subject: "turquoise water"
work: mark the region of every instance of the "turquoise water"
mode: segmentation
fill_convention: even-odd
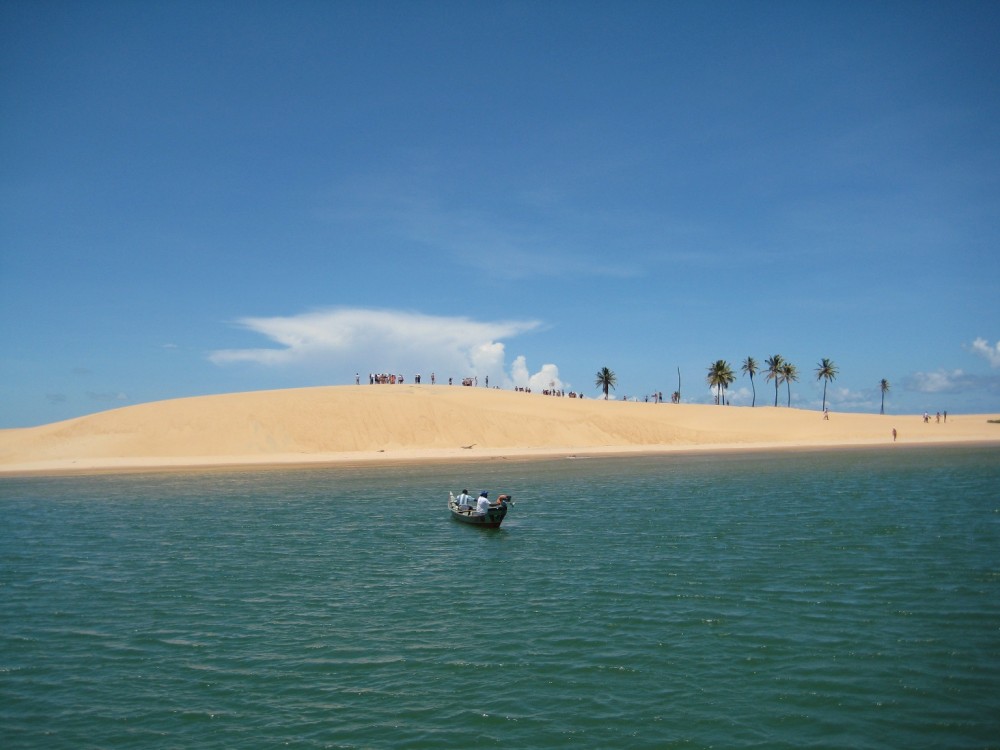
[[[731,748],[1000,748],[1000,449],[996,448],[915,449],[599,459],[382,469],[313,469],[0,480],[0,746],[7,748],[290,747],[367,748]],[[502,528],[491,532],[452,522],[445,507],[447,489],[510,491],[516,501]]]

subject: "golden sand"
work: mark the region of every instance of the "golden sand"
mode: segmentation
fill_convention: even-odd
[[[640,403],[571,398],[458,386],[390,385],[320,387],[187,398],[131,406],[37,427],[0,430],[0,474],[105,471],[239,465],[272,465],[450,460],[706,450],[781,449],[804,447],[890,445],[896,428],[898,444],[1000,442],[1000,415],[949,415],[947,422],[923,421],[922,415],[880,415],[831,412],[827,421],[820,412],[789,408]]]

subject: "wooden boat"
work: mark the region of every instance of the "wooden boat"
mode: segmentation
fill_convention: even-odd
[[[499,528],[507,513],[508,504],[512,502],[509,495],[499,495],[497,505],[491,504],[488,510],[484,513],[475,509],[475,505],[467,505],[459,506],[453,493],[449,492],[448,506],[453,519],[465,523],[490,528]]]

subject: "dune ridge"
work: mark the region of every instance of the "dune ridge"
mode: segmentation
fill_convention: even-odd
[[[880,415],[832,412],[828,421],[819,412],[790,408],[641,403],[568,398],[482,388],[436,385],[321,386],[317,387],[193,397],[130,406],[36,427],[0,430],[0,474],[176,468],[207,466],[430,460],[651,452],[892,444],[892,428],[898,430],[898,444],[969,442],[1000,442],[999,415],[949,415],[947,422],[924,423],[921,415]]]

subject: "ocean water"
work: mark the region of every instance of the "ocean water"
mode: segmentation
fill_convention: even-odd
[[[0,479],[0,748],[748,748],[1000,748],[1000,448],[951,447],[483,463],[371,469],[329,468]],[[447,490],[510,492],[516,502],[499,531],[453,523],[446,511]]]

